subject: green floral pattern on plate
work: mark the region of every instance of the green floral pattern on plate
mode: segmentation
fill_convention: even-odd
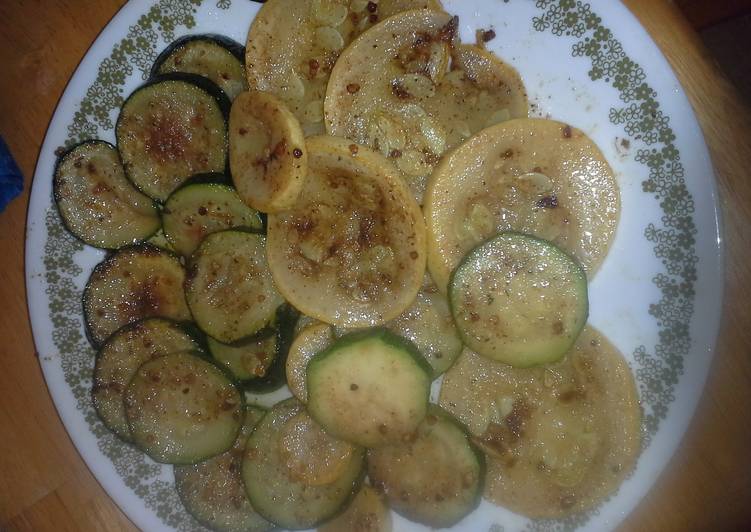
[[[652,355],[644,345],[635,349],[634,358],[637,364],[636,375],[645,412],[643,420],[646,445],[657,431],[674,397],[674,390],[683,372],[684,359],[691,347],[690,322],[694,308],[697,257],[695,247],[694,201],[686,186],[683,167],[669,119],[660,108],[656,93],[647,82],[644,70],[625,54],[621,44],[586,2],[571,0],[536,0],[536,7],[543,11],[532,20],[536,31],[549,31],[558,36],[572,36],[578,39],[571,49],[574,58],[587,58],[592,62],[589,76],[594,82],[603,81],[617,89],[624,106],[610,109],[609,120],[616,125],[623,125],[625,133],[640,146],[636,153],[636,161],[649,168],[649,178],[642,183],[642,188],[659,202],[663,215],[660,222],[649,223],[645,231],[646,239],[654,244],[654,252],[665,268],[665,272],[657,274],[652,280],[661,291],[661,299],[649,307],[649,313],[657,319],[660,337]]]
[[[691,347],[690,322],[694,309],[697,256],[695,246],[694,201],[685,183],[684,170],[669,119],[660,108],[655,90],[647,83],[643,68],[626,55],[621,44],[588,3],[574,0],[535,0],[535,5],[541,12],[531,21],[535,30],[578,39],[572,46],[573,58],[586,58],[592,63],[588,75],[593,82],[606,82],[617,90],[624,105],[610,109],[609,120],[615,125],[621,125],[633,144],[639,144],[635,160],[649,168],[649,178],[642,183],[643,192],[654,195],[664,213],[659,223],[649,223],[644,234],[648,241],[654,244],[654,252],[665,268],[665,272],[657,274],[652,280],[662,293],[660,300],[650,306],[649,313],[656,318],[660,337],[652,355],[643,344],[633,351],[636,364],[636,378],[644,411],[642,423],[643,447],[648,446],[675,398],[674,392],[684,369],[684,359]],[[591,511],[569,517],[563,520],[535,520],[528,525],[527,530],[572,530],[584,524],[600,511],[596,508]]]
[[[695,248],[694,202],[685,184],[684,172],[669,119],[660,108],[655,91],[647,84],[644,70],[626,55],[620,43],[586,2],[571,0],[533,0],[539,12],[530,22],[536,31],[577,39],[572,47],[572,56],[591,61],[589,76],[593,82],[607,82],[618,91],[623,105],[610,110],[609,119],[614,125],[621,125],[634,144],[639,144],[635,160],[649,168],[649,178],[642,183],[643,190],[658,200],[664,216],[646,227],[645,235],[666,270],[652,280],[661,292],[661,299],[650,306],[649,312],[657,321],[660,339],[652,351],[641,345],[635,349],[636,376],[644,408],[644,433],[646,446],[667,414],[691,344],[689,323],[693,313],[698,260]],[[83,272],[74,259],[85,247],[63,228],[56,210],[52,206],[46,216],[47,239],[44,262],[54,343],[59,352],[65,379],[98,442],[100,450],[109,458],[125,483],[166,524],[180,531],[204,529],[183,510],[171,483],[160,479],[162,467],[149,462],[143,454],[119,440],[103,426],[94,412],[90,400],[91,375],[95,353],[82,333],[81,292],[76,282]],[[156,56],[158,39],[173,40],[179,27],[194,28],[196,10],[203,0],[157,0],[99,65],[96,79],[87,91],[68,128],[68,145],[98,136],[100,130],[112,130],[114,125],[112,117],[122,103],[124,81],[136,71],[145,79]],[[569,530],[586,523],[596,510],[557,521],[542,520],[529,522],[528,530]],[[215,5],[220,9],[229,9],[232,0],[218,0]],[[496,524],[489,530],[502,532],[503,526]]]

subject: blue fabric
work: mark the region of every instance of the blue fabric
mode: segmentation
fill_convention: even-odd
[[[20,194],[23,189],[23,177],[4,140],[0,136],[0,212],[2,212],[11,201]]]

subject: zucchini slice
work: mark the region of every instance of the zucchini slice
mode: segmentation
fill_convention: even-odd
[[[315,355],[325,350],[334,341],[334,334],[331,326],[324,323],[314,323],[304,328],[292,342],[286,364],[286,373],[287,383],[292,393],[303,403],[307,403],[307,386],[306,381],[308,364]]]
[[[285,529],[302,529],[311,528],[333,516],[344,508],[359,488],[364,472],[364,450],[329,436],[306,412],[304,408],[295,398],[276,404],[261,421],[249,438],[245,451],[242,468],[242,474],[248,496],[256,511],[275,524]]]
[[[459,421],[438,406],[431,405],[428,414],[415,433],[407,442],[382,448],[369,450],[367,457],[369,478],[377,488],[384,492],[391,507],[399,513],[412,520],[437,528],[447,528],[456,524],[479,505],[483,491],[485,472],[485,460],[483,454],[471,441],[468,433]]]
[[[277,287],[287,300],[303,313],[325,322],[344,327],[356,327],[382,324],[397,316],[410,305],[418,291],[424,275],[424,223],[419,207],[393,167],[380,154],[340,138],[328,137],[306,138],[309,155],[309,170],[299,201],[288,211],[268,215],[268,261]]]
[[[174,466],[175,485],[181,501],[190,514],[202,524],[212,530],[222,532],[265,532],[273,529],[274,525],[262,518],[252,507],[246,495],[241,475],[241,468],[245,446],[250,435],[256,425],[267,412],[263,409],[249,405],[245,407],[244,420],[240,433],[231,448],[223,453],[198,464],[178,466]]]
[[[613,171],[601,151],[582,131],[560,122],[541,119],[518,119],[508,121],[482,131],[445,157],[431,177],[425,197],[424,211],[428,232],[428,265],[431,275],[440,289],[445,292],[450,275],[467,252],[485,240],[502,231],[515,231],[533,235],[553,242],[575,257],[591,277],[606,255],[616,229],[620,208],[619,186]]]
[[[191,318],[183,290],[185,271],[175,255],[146,244],[122,248],[95,267],[86,285],[83,295],[84,316],[89,338],[95,347],[100,347],[110,335],[125,325],[149,317],[161,317],[188,322]]]
[[[104,424],[122,439],[128,441],[132,440],[124,409],[123,396],[126,387],[138,369],[144,362],[175,352],[194,351],[199,353],[202,349],[198,341],[179,323],[161,318],[148,318],[136,323],[127,325],[112,335],[98,352],[94,368],[92,392],[93,405]]]
[[[308,412],[333,436],[370,448],[396,443],[413,433],[426,415],[433,370],[412,343],[384,329],[372,329],[346,335],[337,340],[326,350],[313,357],[307,367]]]
[[[576,261],[552,243],[525,234],[508,232],[500,234],[471,251],[453,273],[449,287],[449,298],[454,318],[466,345],[481,355],[513,366],[526,367],[557,361],[566,353],[576,340],[586,322],[588,314],[588,291],[586,273]]]
[[[250,27],[246,49],[246,68],[250,88],[272,93],[284,100],[301,123],[306,135],[323,134],[323,103],[329,76],[339,54],[355,37],[376,23],[400,11],[421,8],[442,9],[439,0],[381,0],[374,2],[359,0],[270,0],[264,4]]]
[[[244,61],[245,50],[243,46],[233,40],[221,35],[211,34],[189,35],[175,40],[162,51],[155,61],[151,72],[152,76],[177,72],[199,75],[207,78],[217,85],[231,101],[240,93],[247,90],[247,82],[245,74]]]
[[[254,335],[273,320],[277,309],[284,301],[275,288],[266,260],[265,236],[236,230],[229,230],[211,234],[205,238],[190,260],[185,286],[186,299],[196,322],[203,331],[220,342],[230,344]]]
[[[233,228],[241,228],[254,231],[261,231],[262,224],[259,214],[244,203],[231,186],[215,183],[196,183],[183,186],[173,193],[165,204],[162,215],[165,235],[176,251],[184,256],[190,256],[207,234]]]
[[[134,444],[156,462],[175,464],[193,464],[226,451],[232,446],[242,425],[244,406],[244,397],[220,368],[202,358],[190,353],[172,353],[146,362],[140,366],[125,390],[124,397],[125,412]]]
[[[641,410],[633,376],[625,359],[601,333],[587,326],[573,347],[562,360],[552,365],[523,369],[497,363],[466,350],[444,377],[439,403],[467,425],[475,441],[485,451],[488,462],[485,497],[493,503],[535,519],[556,519],[586,511],[598,505],[631,474],[641,447]]]
[[[228,150],[227,119],[230,107],[229,101],[222,91],[208,79],[190,74],[174,73],[155,78],[133,92],[123,105],[116,126],[117,145],[123,160],[126,175],[135,186],[147,195],[162,202],[176,189],[191,176],[203,172],[221,172],[225,170]]]
[[[266,394],[276,391],[286,383],[285,372],[287,358],[294,335],[294,329],[299,313],[288,304],[282,304],[277,310],[274,325],[263,329],[250,338],[233,345],[222,344],[208,336],[209,349],[215,360],[229,371],[246,391],[256,394]]]
[[[318,528],[318,532],[391,532],[393,528],[391,512],[380,493],[370,486],[364,485],[354,499],[342,514]]]
[[[234,100],[230,115],[229,153],[232,178],[240,196],[249,206],[264,212],[277,212],[293,206],[300,193],[307,170],[307,153],[303,132],[297,119],[281,100],[271,94],[255,91],[242,93]]]
[[[146,240],[160,228],[158,209],[152,200],[134,188],[125,176],[119,154],[114,146],[103,141],[95,140],[84,142],[73,147],[60,157],[55,168],[53,185],[55,201],[65,226],[77,237],[87,244],[102,248],[113,249]]]
[[[437,378],[450,367],[462,352],[463,344],[455,324],[447,298],[437,288],[427,273],[423,285],[411,306],[399,316],[385,325],[390,330],[414,342],[427,361],[433,369],[433,378]]]
[[[266,375],[276,358],[277,340],[276,330],[269,328],[264,330],[249,339],[233,345],[222,344],[209,336],[208,341],[208,347],[214,359],[221,365],[227,368],[239,382],[244,382],[262,378]]]
[[[440,11],[412,10],[400,13],[376,25],[345,49],[332,71],[324,106],[327,134],[346,138],[378,150],[398,167],[417,199],[421,203],[427,179],[444,153],[463,143],[471,135],[490,125],[511,118],[527,117],[528,101],[522,80],[516,70],[493,54],[472,45],[460,45],[457,37],[458,19]]]

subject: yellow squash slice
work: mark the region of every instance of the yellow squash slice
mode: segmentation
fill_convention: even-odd
[[[328,324],[318,322],[310,325],[301,330],[291,345],[288,354],[286,364],[286,371],[287,383],[292,393],[303,403],[307,402],[307,365],[315,355],[329,347],[334,339],[332,327]]]
[[[391,164],[378,153],[340,138],[330,137],[307,138],[309,168],[300,198],[292,209],[269,216],[267,252],[269,265],[277,287],[287,300],[303,313],[330,324],[347,327],[380,325],[397,316],[412,303],[420,287],[425,269],[425,244],[424,223],[419,207]]]
[[[445,291],[451,273],[468,251],[498,232],[511,230],[533,235],[552,242],[575,257],[590,277],[604,258],[614,235],[620,211],[619,189],[613,171],[596,145],[580,130],[559,122],[540,119],[520,119],[508,121],[482,131],[446,157],[431,177],[426,193],[424,209],[429,238],[428,268],[438,287]]]
[[[517,71],[492,54],[475,46],[459,44],[456,35],[458,20],[443,12],[412,9],[385,20],[365,33],[343,52],[332,73],[326,96],[325,115],[327,132],[375,148],[393,161],[404,175],[419,202],[422,198],[426,180],[443,154],[483,128],[510,118],[527,117],[528,101],[522,81]]]
[[[300,191],[307,168],[307,155],[304,138],[299,122],[283,102],[271,94],[253,91],[239,94],[233,102],[230,114],[229,138],[230,166],[233,181],[240,197],[250,206],[262,212],[275,212],[289,207],[294,204]]]
[[[439,0],[382,0],[371,2],[364,0],[271,0],[265,3],[251,25],[246,48],[246,69],[250,88],[270,92],[280,97],[292,110],[302,124],[307,136],[324,133],[323,116],[323,102],[330,73],[339,55],[353,39],[379,21],[404,10],[421,8],[442,9]]]
[[[488,458],[485,497],[498,505],[533,518],[557,518],[591,508],[614,491],[633,469],[640,449],[640,409],[634,381],[628,365],[616,348],[599,331],[587,326],[564,359],[555,364],[527,369],[519,369],[492,361],[466,350],[445,376],[439,403],[465,423]]]

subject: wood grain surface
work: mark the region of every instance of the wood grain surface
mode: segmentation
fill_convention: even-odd
[[[77,453],[60,422],[42,378],[29,327],[24,288],[23,261],[25,218],[34,165],[50,118],[69,77],[95,37],[123,2],[117,0],[90,2],[77,0],[3,0],[0,4],[0,64],[4,68],[0,85],[0,130],[26,176],[25,193],[0,215],[0,300],[3,304],[0,322],[0,531],[135,530],[133,526],[97,483]],[[715,359],[698,411],[676,455],[639,508],[624,521],[622,530],[742,530],[751,525],[751,306],[748,302],[751,297],[751,114],[701,45],[699,39],[672,3],[665,0],[629,0],[625,1],[655,39],[678,74],[697,113],[711,151],[721,193],[727,263],[723,326]]]

